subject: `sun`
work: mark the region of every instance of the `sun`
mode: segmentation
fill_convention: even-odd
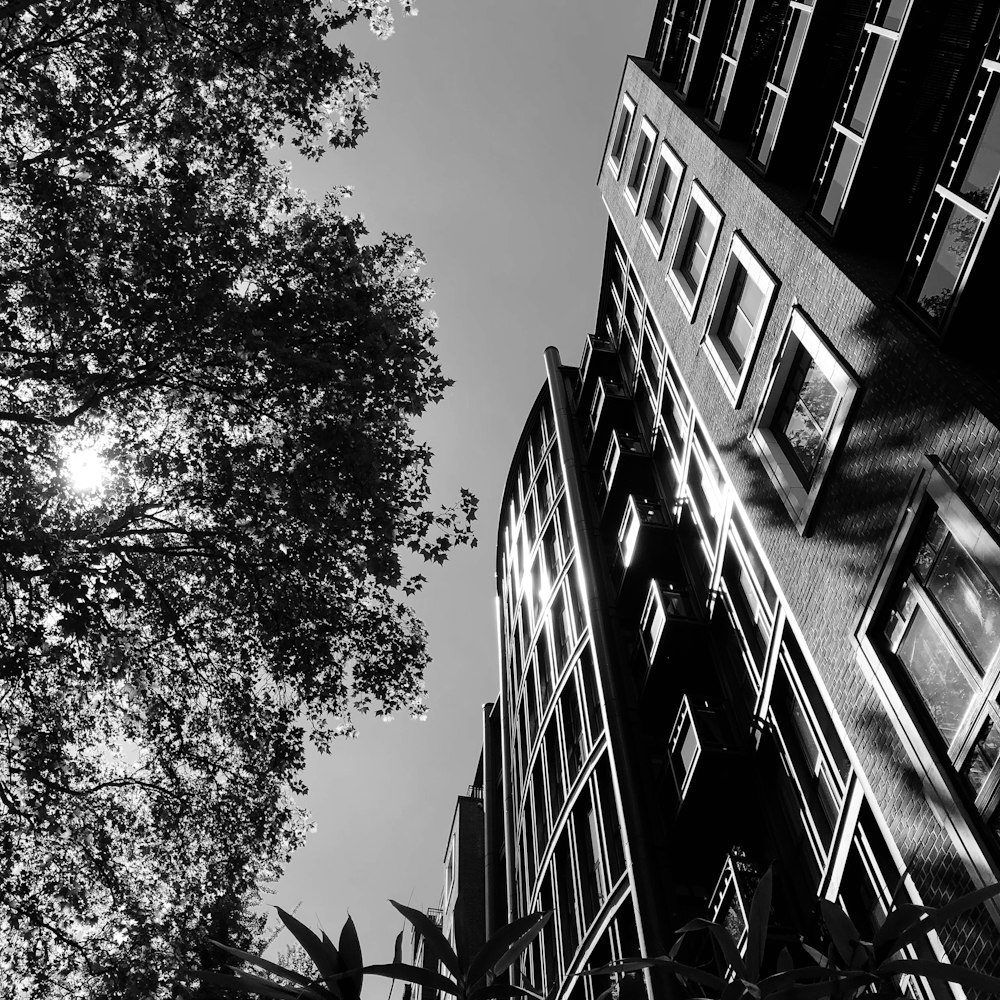
[[[70,483],[74,490],[83,493],[95,492],[103,486],[108,470],[101,454],[96,447],[87,447],[72,452],[65,458],[65,469]]]

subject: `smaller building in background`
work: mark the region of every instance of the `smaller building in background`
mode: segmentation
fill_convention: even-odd
[[[466,794],[458,796],[444,854],[444,878],[439,906],[426,910],[428,916],[440,927],[444,935],[460,955],[476,954],[486,941],[486,920],[485,897],[486,882],[484,857],[485,839],[483,800],[483,766],[481,757],[474,782],[468,788]],[[411,940],[412,964],[445,974],[433,952],[428,950],[421,935],[415,928]],[[413,1000],[438,1000],[439,992],[433,988],[416,986],[409,992]]]

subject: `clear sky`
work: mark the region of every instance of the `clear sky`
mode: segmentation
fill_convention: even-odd
[[[444,567],[435,567],[417,605],[430,633],[429,715],[426,721],[358,719],[358,739],[339,743],[330,757],[312,757],[306,776],[317,831],[295,858],[269,901],[291,910],[312,927],[322,926],[335,941],[348,909],[355,920],[367,961],[388,961],[399,922],[386,900],[391,897],[423,909],[437,904],[443,877],[443,853],[456,798],[472,782],[481,745],[482,704],[495,698],[498,685],[494,566],[499,496],[526,413],[544,378],[543,349],[553,343],[574,364],[595,321],[607,220],[595,184],[626,55],[643,52],[655,5],[652,0],[417,0],[419,17],[398,18],[395,35],[381,42],[362,27],[344,33],[344,42],[381,71],[381,94],[368,116],[370,130],[357,149],[326,156],[319,164],[294,163],[293,181],[317,198],[328,186],[350,184],[356,193],[346,207],[364,215],[370,231],[409,232],[425,254],[436,291],[433,307],[440,317],[439,348],[445,372],[456,384],[420,427],[435,452],[433,485],[438,502],[452,502],[463,485],[480,496],[479,548],[455,554]]]

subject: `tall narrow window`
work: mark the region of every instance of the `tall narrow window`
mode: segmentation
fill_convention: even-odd
[[[635,109],[635,103],[628,94],[623,94],[616,123],[608,159],[609,166],[615,178],[619,176],[626,149],[628,145]]]
[[[666,143],[661,143],[656,167],[650,187],[643,218],[643,232],[657,257],[661,252],[676,200],[684,168],[681,162]]]
[[[764,171],[768,168],[778,139],[779,131],[812,18],[812,12],[806,5],[793,0],[786,13],[779,42],[758,111],[751,142],[750,160]]]
[[[709,357],[733,406],[739,405],[758,341],[763,329],[777,283],[740,235],[735,235],[706,336]]]
[[[962,291],[984,235],[996,211],[996,192],[1000,175],[1000,64],[985,60],[980,70],[922,222],[907,262],[905,300],[923,320],[939,332],[947,326],[954,303]]]
[[[640,202],[657,136],[657,132],[648,119],[643,118],[628,174],[625,187],[625,196],[633,211],[637,210]]]
[[[865,25],[837,112],[832,123],[825,154],[818,167],[814,184],[811,210],[813,217],[831,231],[835,230],[850,192],[850,187],[897,48],[908,4],[903,4],[890,16],[876,4],[874,8],[874,20]],[[877,22],[887,18],[897,25],[894,29]]]
[[[692,187],[685,218],[668,276],[668,280],[685,312],[692,318],[704,285],[708,269],[717,239],[722,218],[722,214],[699,184],[695,183]]]

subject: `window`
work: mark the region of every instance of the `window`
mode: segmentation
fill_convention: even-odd
[[[613,175],[617,178],[620,173],[625,151],[628,145],[635,108],[635,103],[628,94],[624,94],[622,99],[609,156],[608,163]]]
[[[677,88],[680,95],[685,98],[689,97],[690,90],[697,63],[701,41],[704,35],[711,0],[695,0],[690,25],[688,29],[686,38],[683,43],[684,49],[677,81]]]
[[[758,112],[751,141],[750,160],[762,170],[766,170],[770,162],[787,102],[811,21],[811,11],[792,2],[786,12],[781,35]]]
[[[633,211],[637,211],[645,183],[652,154],[656,142],[657,134],[656,130],[647,119],[643,118],[640,131],[632,159],[625,187],[625,196]]]
[[[721,224],[722,214],[699,184],[693,183],[684,222],[668,275],[669,282],[689,319],[693,317],[704,283]]]
[[[875,681],[898,726],[906,730],[914,725],[930,736],[904,739],[936,793],[942,795],[940,778],[933,773],[942,766],[950,776],[948,798],[956,793],[984,817],[996,837],[1000,831],[1000,543],[958,492],[955,482],[938,460],[930,458],[920,474],[857,634],[868,661],[875,669]]]
[[[739,406],[760,335],[763,330],[777,284],[743,239],[737,233],[733,239],[724,275],[718,289],[712,315],[706,334],[707,355],[722,383],[727,395],[734,406]]]
[[[813,217],[831,231],[835,229],[850,192],[850,185],[893,60],[908,3],[900,3],[881,13],[884,24],[870,23],[865,25],[837,113],[832,124],[824,157],[818,167],[811,206]],[[879,20],[879,5],[875,6],[875,18]]]
[[[823,481],[844,433],[858,386],[848,369],[818,333],[799,308],[794,307],[782,345],[777,353],[769,382],[751,434],[751,439],[791,517],[801,532],[805,532]]]
[[[721,129],[737,72],[737,69],[753,11],[754,4],[748,0],[736,0],[732,7],[722,52],[717,66],[706,112],[706,118],[716,129]]]
[[[786,639],[781,645],[779,669],[776,674],[770,699],[770,720],[779,744],[782,763],[796,790],[800,812],[799,819],[806,832],[817,864],[822,868],[830,851],[844,798],[850,767],[849,760],[809,670],[802,661],[793,639]]]
[[[948,324],[953,304],[959,296],[995,210],[997,181],[1000,176],[1000,63],[984,61],[955,135],[908,260],[906,301],[927,324],[940,331]]]
[[[683,173],[684,166],[666,143],[661,143],[656,169],[650,187],[643,218],[643,233],[657,257],[661,254],[666,233],[669,225]]]

